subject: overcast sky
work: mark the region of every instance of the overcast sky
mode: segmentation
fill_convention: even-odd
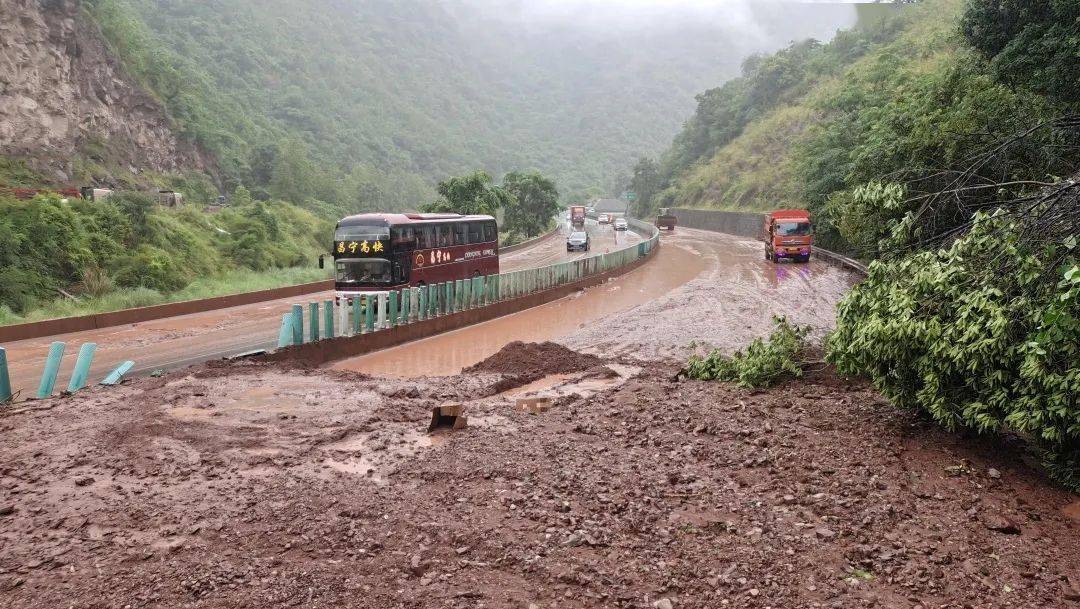
[[[855,23],[855,9],[847,2],[816,2],[804,0],[456,0],[482,7],[489,19],[510,21],[528,29],[553,26],[570,30],[583,28],[615,35],[631,31],[644,33],[687,29],[699,32],[704,28],[731,41],[735,54],[779,47],[793,40],[811,37],[821,40],[829,40],[837,29],[849,27]]]

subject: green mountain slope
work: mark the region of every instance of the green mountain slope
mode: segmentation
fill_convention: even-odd
[[[735,74],[742,56],[806,35],[825,36],[854,19],[854,10],[839,5],[806,10],[807,19],[766,21],[751,32],[741,31],[718,12],[703,21],[668,15],[654,23],[591,24],[586,21],[544,20],[509,2],[490,6],[474,0],[246,0],[195,2],[160,0],[91,0],[90,7],[111,43],[138,78],[165,102],[182,133],[216,155],[227,182],[259,187],[271,184],[282,140],[297,139],[323,174],[321,199],[355,199],[360,190],[377,205],[392,206],[429,191],[435,180],[481,167],[496,176],[511,170],[538,170],[557,179],[562,192],[573,195],[598,186],[614,186],[614,179],[636,155],[660,151],[692,107],[694,91]]]

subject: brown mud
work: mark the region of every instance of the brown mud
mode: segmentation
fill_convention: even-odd
[[[553,302],[462,329],[335,363],[333,368],[389,376],[451,375],[495,353],[504,345],[513,341],[543,341],[564,339],[594,325],[601,329],[624,323],[617,315],[656,299],[665,299],[707,269],[707,262],[686,249],[677,247],[662,247],[648,263],[626,274]]]
[[[651,363],[635,370],[610,361],[611,372],[597,375],[598,368],[545,376],[532,386],[491,396],[492,383],[525,370],[516,364],[502,371],[410,380],[373,378],[326,370],[285,369],[257,363],[212,366],[33,404],[30,410],[0,416],[0,607],[487,607],[491,608],[618,607],[748,607],[1074,607],[1079,585],[1080,522],[1071,514],[1076,497],[1055,489],[1015,451],[944,433],[890,406],[865,386],[821,372],[769,391],[748,391],[717,383],[672,380],[675,367]],[[432,405],[465,403],[470,426],[455,432],[425,433]],[[553,396],[554,408],[538,415],[516,411],[514,401],[526,394]],[[550,348],[521,347],[514,352],[552,353]]]

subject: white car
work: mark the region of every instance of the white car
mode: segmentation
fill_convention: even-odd
[[[624,218],[616,218],[614,221],[614,229],[617,231],[624,231],[628,230],[628,221]]]

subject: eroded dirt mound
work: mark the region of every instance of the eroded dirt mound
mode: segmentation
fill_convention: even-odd
[[[462,371],[466,373],[492,372],[515,376],[538,378],[553,374],[562,374],[585,371],[603,364],[603,360],[596,356],[575,351],[554,342],[526,343],[516,341],[508,344],[492,356]]]

